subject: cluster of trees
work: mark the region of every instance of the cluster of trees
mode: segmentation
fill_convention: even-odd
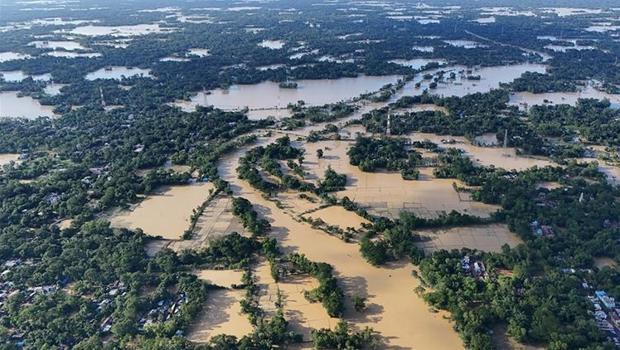
[[[400,171],[403,178],[409,180],[414,180],[418,178],[419,172],[415,169],[420,163],[422,159],[421,154],[412,150],[407,150],[406,139],[385,138],[377,139],[361,136],[356,139],[355,144],[351,147],[347,153],[349,157],[351,165],[358,166],[362,171],[371,172],[381,169],[393,171]]]
[[[233,200],[233,214],[240,218],[245,228],[247,229],[255,235],[262,236],[270,230],[271,226],[267,220],[263,218],[258,218],[258,214],[253,208],[252,204],[246,199],[241,197],[234,197]]]
[[[597,328],[590,312],[590,305],[581,286],[580,278],[555,271],[550,271],[535,277],[518,273],[512,278],[494,275],[485,279],[476,278],[463,272],[461,268],[461,258],[468,253],[471,259],[483,259],[488,270],[510,267],[505,265],[505,259],[500,256],[480,254],[470,251],[440,251],[423,260],[420,265],[422,280],[433,288],[424,297],[435,307],[449,310],[467,347],[474,349],[491,349],[495,347],[491,334],[498,324],[506,325],[508,335],[522,343],[547,344],[550,349],[587,348],[611,348],[602,334]],[[503,253],[511,256],[534,253],[520,249],[514,252],[507,248]]]
[[[302,254],[295,253],[287,255],[286,260],[292,264],[295,270],[309,274],[318,279],[319,285],[316,289],[306,292],[305,297],[312,301],[320,301],[328,313],[332,317],[342,317],[344,310],[344,294],[333,274],[333,267],[326,263],[319,262],[319,263],[311,261]]]
[[[321,192],[333,192],[340,191],[344,190],[347,180],[346,174],[339,174],[335,171],[329,166],[324,175],[323,179],[319,181],[319,186],[318,190]]]
[[[534,72],[525,72],[518,78],[508,85],[513,91],[521,92],[525,91],[533,93],[558,92],[574,92],[578,90],[575,81],[566,79],[558,79],[551,75]]]
[[[375,333],[368,327],[360,331],[351,330],[351,327],[344,321],[340,321],[333,330],[329,329],[312,330],[312,336],[313,344],[316,349],[376,349],[380,347],[380,343]]]
[[[537,132],[542,135],[548,137],[557,137],[572,142],[574,139],[579,138],[592,143],[613,146],[620,146],[620,112],[618,109],[610,108],[610,102],[605,100],[602,101],[593,99],[580,99],[576,106],[564,105],[548,106],[550,105],[536,106],[532,106],[529,111],[528,116],[529,121],[535,126]]]
[[[409,112],[393,114],[390,116],[391,126],[391,133],[395,135],[405,135],[412,132],[422,132],[442,135],[463,136],[473,141],[475,137],[487,133],[495,133],[499,142],[504,142],[504,131],[508,131],[509,138],[507,145],[517,147],[526,154],[551,155],[555,149],[539,135],[531,125],[519,117],[523,115],[513,108],[508,108],[509,92],[500,88],[486,93],[477,93],[459,97],[441,97],[427,94],[411,97],[404,97],[389,106],[393,108],[406,108],[418,103],[430,103],[444,107],[449,111],[448,115],[437,111]],[[386,133],[388,113],[394,113],[389,108],[376,109],[362,118],[362,123],[370,133]]]

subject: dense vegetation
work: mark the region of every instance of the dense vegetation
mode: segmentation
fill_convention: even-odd
[[[377,171],[382,169],[392,171],[400,171],[403,178],[409,180],[413,180],[417,179],[419,175],[419,171],[415,169],[420,164],[422,159],[421,154],[413,150],[408,150],[404,139],[385,138],[377,139],[359,136],[354,144],[347,153],[351,164],[357,166],[363,171],[370,172]]]

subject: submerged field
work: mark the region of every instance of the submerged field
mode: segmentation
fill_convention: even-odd
[[[160,236],[165,239],[174,240],[180,240],[183,232],[189,228],[192,210],[196,208],[208,199],[213,185],[209,183],[199,183],[193,185],[165,187],[161,189],[155,194],[149,196],[130,210],[124,210],[113,214],[110,220],[113,226],[134,229],[140,228],[147,234],[153,236]]]
[[[351,143],[344,141],[320,141],[322,142],[304,144],[308,160],[304,162],[304,168],[310,175],[309,179],[317,179],[322,177],[326,169],[331,166],[336,172],[348,175],[346,190],[336,193],[341,198],[345,196],[367,208],[371,213],[396,218],[401,211],[412,212],[419,216],[429,218],[436,217],[442,213],[454,210],[478,216],[485,217],[496,211],[498,207],[473,201],[465,194],[458,193],[454,188],[453,183],[463,186],[458,180],[450,179],[440,179],[433,177],[431,168],[422,168],[420,180],[412,181],[403,180],[399,173],[380,172],[372,173],[363,172],[355,166],[349,164],[349,159],[346,153]],[[323,149],[325,155],[320,159],[315,155],[318,148]]]
[[[463,349],[462,342],[443,312],[435,313],[431,312],[423,300],[412,291],[420,283],[411,277],[412,268],[406,264],[398,264],[385,268],[375,267],[367,263],[361,255],[357,246],[343,241],[295,220],[294,217],[281,211],[274,202],[267,200],[257,191],[241,180],[237,179],[235,171],[238,159],[246,150],[242,150],[225,157],[219,164],[219,172],[226,180],[230,181],[234,194],[246,198],[252,202],[257,210],[269,220],[272,226],[271,236],[276,238],[286,252],[296,252],[305,254],[311,260],[329,263],[335,268],[336,274],[346,295],[359,295],[367,298],[368,311],[360,314],[353,311],[349,304],[344,319],[351,322],[358,328],[368,326],[376,330],[386,342],[388,347],[410,347]],[[308,151],[308,159],[313,154]]]
[[[421,236],[427,240],[419,243],[419,245],[425,252],[430,253],[439,250],[448,250],[465,248],[476,249],[488,252],[501,252],[503,245],[507,245],[512,248],[523,242],[517,235],[509,231],[508,226],[501,224],[493,224],[491,225],[484,225],[464,227],[458,227],[446,229],[427,230],[415,231]]]

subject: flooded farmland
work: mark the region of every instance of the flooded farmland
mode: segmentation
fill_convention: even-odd
[[[251,333],[254,330],[247,316],[242,313],[240,302],[244,298],[245,292],[243,289],[239,290],[230,289],[210,290],[203,309],[199,314],[197,319],[193,322],[188,331],[187,338],[193,342],[202,343],[206,343],[212,338],[217,335],[223,334],[232,335],[240,338]]]
[[[165,239],[174,240],[180,240],[185,230],[189,229],[191,212],[200,205],[209,197],[210,191],[214,186],[210,183],[199,183],[197,184],[182,186],[168,186],[161,189],[156,193],[148,196],[141,202],[129,210],[125,210],[111,214],[110,221],[112,226],[133,229],[141,228],[146,234],[153,236],[160,236]]]
[[[292,275],[284,277],[277,283],[271,275],[269,262],[263,261],[256,267],[254,272],[256,279],[256,283],[259,288],[259,303],[269,316],[273,316],[276,311],[276,303],[278,299],[278,293],[281,296],[285,318],[291,323],[291,328],[295,331],[303,335],[304,340],[310,340],[311,329],[332,328],[337,324],[338,319],[329,316],[321,303],[312,303],[305,298],[304,292],[312,290],[318,287],[318,281],[314,278],[307,276]]]
[[[483,147],[474,145],[463,137],[458,137],[446,135],[440,135],[425,133],[413,133],[408,137],[413,141],[421,141],[428,140],[445,148],[457,148],[463,150],[475,163],[485,166],[492,166],[509,170],[516,170],[521,171],[535,166],[542,167],[555,164],[549,160],[519,155],[518,156],[516,148],[490,147]],[[490,138],[489,135],[486,136],[487,142]],[[445,145],[444,141],[449,141]]]
[[[364,218],[359,216],[355,212],[349,211],[340,206],[332,206],[323,208],[304,215],[305,217],[314,219],[315,220],[320,219],[330,225],[338,226],[342,229],[345,229],[349,227],[356,229],[360,229],[363,224],[369,224],[370,222]]]
[[[348,175],[346,190],[336,193],[339,198],[346,196],[365,207],[370,213],[395,218],[403,211],[412,212],[421,217],[432,218],[436,217],[442,213],[454,210],[476,216],[487,217],[499,208],[470,200],[465,194],[460,194],[454,190],[453,182],[461,185],[458,180],[450,179],[438,179],[433,176],[431,168],[421,168],[420,180],[414,181],[403,180],[399,172],[384,172],[366,173],[349,164],[349,160],[346,154],[349,144],[345,142],[330,141],[306,144],[307,159],[304,163],[306,170],[318,178],[323,176],[324,171],[330,166],[337,172]],[[323,148],[325,156],[318,161],[315,154],[318,148]]]
[[[242,276],[244,272],[241,270],[200,270],[196,271],[196,275],[202,280],[203,280],[209,284],[224,288],[232,288],[241,285]]]
[[[382,268],[375,267],[367,263],[361,255],[357,245],[346,243],[339,239],[297,221],[292,217],[280,211],[274,202],[265,199],[262,195],[236,176],[235,170],[238,165],[238,159],[247,150],[243,149],[226,156],[219,162],[218,173],[229,182],[235,195],[244,197],[251,201],[259,212],[264,214],[272,226],[271,236],[277,239],[286,253],[294,251],[305,254],[310,260],[325,262],[334,266],[336,275],[347,295],[359,295],[367,298],[368,311],[364,313],[346,312],[344,318],[358,327],[369,326],[376,330],[386,342],[388,348],[409,348],[432,349],[446,348],[458,350],[464,348],[463,343],[446,318],[447,313],[441,312],[432,313],[423,300],[412,291],[420,284],[411,275],[412,267],[407,264],[397,264]],[[352,306],[348,305],[348,310],[352,310]]]
[[[476,249],[488,252],[501,252],[502,246],[506,244],[512,248],[523,242],[518,236],[510,231],[506,225],[502,224],[492,224],[490,225],[483,225],[442,229],[416,231],[416,233],[427,240],[417,244],[426,252],[431,253],[440,250],[448,250],[465,248]]]

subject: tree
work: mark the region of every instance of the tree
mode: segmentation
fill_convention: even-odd
[[[353,300],[354,308],[357,312],[361,312],[365,310],[366,306],[366,298],[358,295],[354,295],[352,299]]]

